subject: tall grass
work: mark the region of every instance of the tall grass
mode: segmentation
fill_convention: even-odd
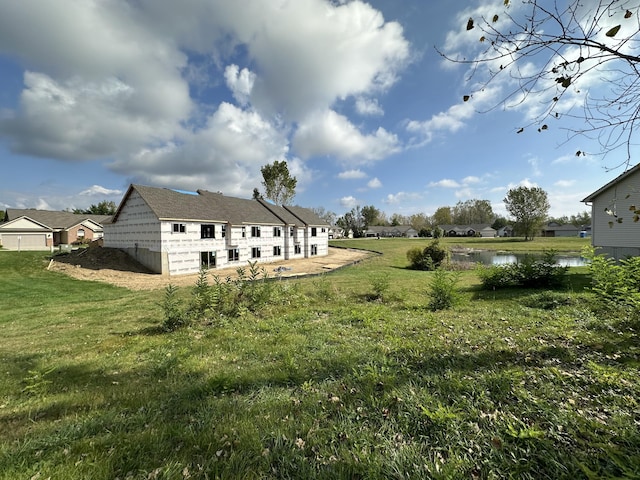
[[[1,281],[0,341],[0,479],[33,478],[98,479],[323,478],[637,478],[640,472],[638,325],[587,309],[591,293],[583,291],[585,269],[571,269],[571,289],[560,291],[523,290],[483,291],[474,271],[459,272],[459,303],[447,310],[430,311],[428,294],[433,272],[409,271],[399,258],[402,247],[382,239],[374,244],[384,255],[329,275],[295,281],[299,303],[279,302],[262,311],[216,323],[197,322],[172,332],[162,331],[164,291],[135,292],[94,282],[81,282],[47,270],[44,254],[3,252],[0,256]],[[383,278],[384,301],[371,301],[373,272]],[[188,303],[193,292],[177,292],[179,300]]]

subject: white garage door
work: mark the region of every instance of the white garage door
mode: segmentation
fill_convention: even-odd
[[[3,248],[9,250],[47,250],[48,248],[46,242],[46,234],[41,233],[27,234],[1,233],[1,240]]]

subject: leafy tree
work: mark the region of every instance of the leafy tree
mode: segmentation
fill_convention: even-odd
[[[453,223],[451,208],[447,206],[443,206],[438,208],[433,215],[433,225],[449,225]]]
[[[336,222],[336,215],[333,211],[328,211],[323,207],[312,207],[311,210],[319,217],[324,220],[330,225],[334,225]]]
[[[263,199],[263,197],[258,188],[254,188],[252,197],[254,200],[258,200]]]
[[[273,201],[277,205],[289,205],[295,194],[295,190],[298,180],[290,175],[286,161],[274,161],[274,163],[266,165],[261,168],[261,172],[263,177],[264,196],[268,199]]]
[[[360,238],[364,236],[364,232],[366,228],[365,221],[359,206],[355,206],[351,211],[344,214],[344,216],[339,218],[336,223],[345,230],[345,236],[348,236],[350,232],[353,233],[353,238]]]
[[[112,201],[106,201],[106,200],[98,203],[97,205],[93,204],[87,209],[74,209],[72,213],[81,214],[104,215],[114,215],[117,209],[117,205]]]
[[[602,155],[621,146],[627,149],[627,166],[630,160],[630,144],[640,121],[640,59],[636,45],[640,36],[640,10],[636,0],[575,0],[563,1],[523,0],[519,3],[502,0],[495,5],[503,5],[505,10],[488,16],[469,18],[464,27],[470,36],[477,38],[480,51],[472,58],[454,53],[439,52],[451,61],[471,65],[470,80],[475,81],[472,90],[462,98],[467,102],[473,95],[486,89],[497,79],[506,79],[513,88],[504,95],[501,104],[506,107],[516,107],[532,99],[543,108],[528,126],[536,126],[539,132],[549,129],[548,120],[552,118],[571,118],[580,120],[580,127],[569,129],[571,135],[580,134],[598,138]],[[593,84],[605,81],[606,85],[601,94]],[[581,101],[584,108],[579,111],[571,108]]]
[[[539,187],[531,187],[521,186],[509,190],[503,201],[507,210],[515,219],[515,230],[523,235],[526,240],[532,240],[535,236],[535,234],[545,222],[550,206],[546,192]]]
[[[408,222],[412,228],[419,232],[426,230],[430,230],[430,220],[427,215],[423,213],[419,213],[410,216]]]
[[[409,222],[408,221],[407,217],[397,213],[395,213],[391,215],[390,222],[391,226],[405,225]]]
[[[491,226],[491,227],[497,231],[498,230],[508,225],[509,221],[504,217],[499,216],[495,219]]]
[[[473,200],[459,201],[453,209],[453,223],[461,225],[470,224],[483,224],[492,223],[495,218],[490,201],[489,200],[485,200],[471,199]]]
[[[364,228],[366,229],[368,226],[375,225],[378,218],[380,214],[380,211],[372,205],[362,207],[361,212],[364,222]]]

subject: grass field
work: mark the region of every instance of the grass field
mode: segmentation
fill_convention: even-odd
[[[164,291],[136,292],[99,283],[78,281],[46,270],[47,255],[40,252],[0,252],[0,479],[93,479],[334,478],[357,479],[640,478],[640,395],[638,322],[591,312],[587,268],[571,269],[569,289],[555,292],[528,290],[482,291],[475,271],[462,271],[459,286],[462,301],[452,309],[434,312],[426,308],[431,273],[407,270],[406,250],[428,240],[340,240],[336,245],[372,249],[384,254],[328,275],[278,285],[282,294],[256,314],[195,325],[170,333],[162,332]],[[579,251],[588,239],[540,239],[533,242],[464,239],[463,246],[511,251]],[[383,301],[371,301],[372,278],[382,275],[390,281]]]

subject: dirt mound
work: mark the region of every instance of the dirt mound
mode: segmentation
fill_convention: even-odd
[[[130,256],[121,250],[110,248],[105,248],[98,245],[92,245],[88,248],[73,250],[67,253],[59,254],[54,257],[55,262],[74,266],[86,269],[99,270],[105,269],[136,273],[144,273],[151,274],[153,272],[138,262]]]

